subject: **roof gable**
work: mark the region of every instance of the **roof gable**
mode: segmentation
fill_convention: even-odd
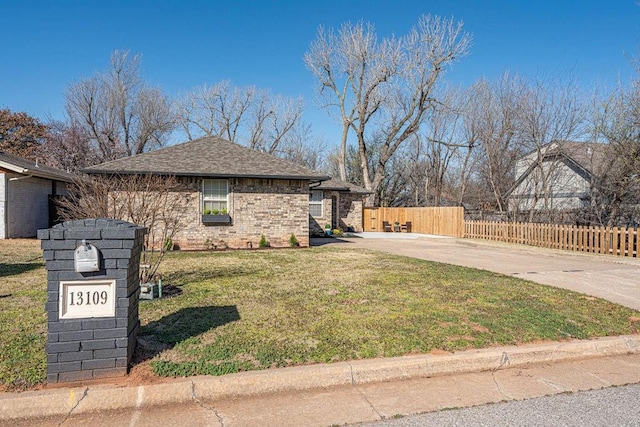
[[[205,137],[196,140],[171,146],[154,151],[120,159],[85,168],[84,172],[91,174],[154,174],[182,176],[227,177],[237,177],[279,179],[300,179],[318,181],[328,180],[330,177],[289,161],[277,157],[270,154],[257,151],[217,137]]]
[[[559,161],[563,163],[570,169],[587,181],[598,175],[601,171],[606,155],[606,145],[601,143],[589,142],[565,141],[556,141],[554,140],[540,148],[543,163]],[[505,197],[509,197],[531,174],[538,165],[536,161],[538,150],[534,150],[520,158],[522,159],[531,158],[528,167],[520,176],[516,176],[516,180],[509,190],[505,193]]]
[[[43,165],[38,162],[27,159],[2,151],[0,151],[0,168],[27,176],[31,175],[37,177],[59,181],[70,182],[76,177],[74,175],[61,170]]]

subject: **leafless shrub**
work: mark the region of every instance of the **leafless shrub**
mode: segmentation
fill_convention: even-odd
[[[167,250],[171,249],[173,238],[184,226],[184,215],[187,207],[192,200],[188,187],[175,177],[152,175],[117,175],[101,177],[84,177],[75,181],[70,194],[59,202],[60,216],[63,220],[90,218],[109,218],[127,221],[147,228],[145,239],[143,257],[141,264],[146,265],[141,274],[141,279],[143,283],[153,279]]]

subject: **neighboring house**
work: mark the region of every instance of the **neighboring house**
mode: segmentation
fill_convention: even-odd
[[[521,212],[551,210],[557,211],[581,209],[590,206],[592,184],[599,175],[604,156],[604,144],[594,143],[566,141],[554,141],[528,154],[517,161],[515,170],[516,182],[507,193],[509,212]]]
[[[211,246],[239,248],[257,247],[262,235],[274,246],[288,246],[290,236],[294,234],[301,246],[309,246],[309,188],[331,177],[289,161],[230,142],[217,137],[207,137],[172,146],[147,153],[108,162],[87,168],[84,172],[96,175],[152,174],[178,177],[186,186],[185,195],[186,205],[183,210],[181,231],[172,240],[180,249],[203,249]],[[226,214],[213,217],[203,214],[215,211]]]
[[[350,183],[335,179],[322,182],[318,185],[312,185],[310,191],[309,204],[310,220],[310,235],[323,235],[325,227],[328,223],[332,229],[339,228],[344,231],[348,230],[358,232],[362,232],[362,223],[363,207],[364,197],[372,193],[370,191]]]
[[[0,150],[0,239],[32,237],[36,236],[36,230],[51,227],[56,219],[53,198],[67,193],[67,184],[73,181],[74,175],[4,152]]]

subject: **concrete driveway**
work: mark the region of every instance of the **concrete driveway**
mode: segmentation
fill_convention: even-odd
[[[362,238],[336,239],[324,239],[332,245],[351,245],[416,258],[487,270],[530,280],[539,283],[563,288],[598,297],[635,309],[640,311],[640,259],[578,253],[481,240],[448,238],[411,234],[389,233],[364,233]]]

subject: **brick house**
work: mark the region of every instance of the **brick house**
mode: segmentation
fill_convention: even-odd
[[[310,213],[310,235],[323,235],[325,227],[328,223],[332,229],[337,228],[358,232],[362,231],[362,220],[364,197],[372,193],[370,191],[353,184],[333,178],[327,181],[323,181],[317,185],[312,185],[310,189],[309,209]]]
[[[301,246],[309,246],[310,214],[310,187],[331,179],[326,175],[309,169],[298,164],[215,137],[205,137],[200,139],[168,147],[151,152],[112,161],[87,168],[84,172],[95,175],[112,175],[151,174],[174,176],[186,184],[185,195],[186,205],[182,215],[183,226],[173,240],[180,249],[203,249],[212,246],[238,248],[256,247],[263,234],[272,246],[288,246],[290,235],[295,235]]]
[[[38,163],[15,155],[0,151],[0,239],[34,237],[38,230],[52,226],[55,221],[55,209],[51,200],[57,196],[67,194],[67,184],[73,181],[74,175]]]

